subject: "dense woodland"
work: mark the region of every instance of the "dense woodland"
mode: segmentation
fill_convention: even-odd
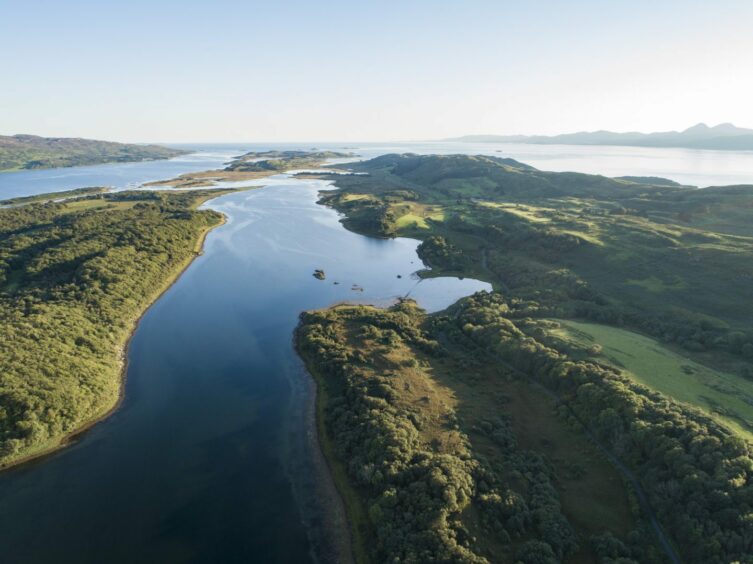
[[[34,203],[0,209],[0,465],[56,445],[63,437],[107,412],[118,400],[124,349],[129,333],[146,307],[197,253],[202,234],[222,220],[220,213],[195,210],[197,203],[213,196],[218,192],[182,192],[168,195],[145,191],[107,194],[59,202]]]
[[[521,437],[509,403],[536,394],[514,370],[499,366],[489,369],[493,359],[466,337],[459,320],[480,312],[475,302],[463,305],[469,310],[438,318],[427,316],[408,300],[387,311],[365,306],[342,306],[329,310],[303,314],[297,337],[298,348],[317,380],[326,403],[320,406],[326,433],[353,486],[362,508],[350,510],[360,537],[377,539],[376,548],[370,542],[360,557],[375,562],[494,562],[552,563],[564,560],[584,562],[661,562],[661,551],[654,545],[653,535],[635,507],[619,502],[628,495],[620,479],[604,461],[586,463],[597,457],[578,431],[561,431],[557,435],[571,455],[552,457],[550,445]],[[580,500],[564,499],[568,489],[597,488],[610,483],[604,497],[583,513],[573,506]],[[539,397],[545,419],[555,417],[555,403]]]
[[[76,138],[50,138],[31,135],[16,135],[14,136],[0,136],[0,171],[9,170],[65,167],[100,164],[114,162],[129,162],[171,158],[188,152],[156,145],[128,144]]]
[[[472,275],[487,280],[511,296],[535,300],[539,309],[557,317],[578,317],[637,329],[693,352],[730,353],[734,371],[747,372],[753,352],[753,187],[735,186],[697,190],[676,186],[654,185],[583,174],[542,172],[508,159],[490,157],[389,155],[349,166],[370,176],[333,177],[341,190],[325,193],[321,200],[346,214],[345,225],[355,230],[379,236],[409,235],[424,240],[418,252],[438,272]]]
[[[408,235],[422,240],[418,253],[432,268],[430,275],[452,274],[486,279],[494,284],[494,294],[475,296],[450,309],[451,316],[431,316],[441,344],[481,362],[483,370],[499,369],[525,380],[558,403],[559,424],[579,431],[611,457],[635,497],[637,487],[644,492],[647,505],[640,508],[641,524],[654,512],[661,527],[650,535],[659,542],[663,535],[687,562],[746,562],[753,551],[751,461],[749,443],[693,405],[682,404],[633,380],[617,366],[558,347],[548,333],[547,318],[579,319],[638,331],[699,362],[718,368],[735,378],[753,378],[753,186],[733,186],[696,190],[659,179],[630,178],[614,179],[586,174],[542,172],[512,160],[492,157],[391,155],[347,166],[367,176],[332,177],[341,190],[322,193],[322,201],[343,212],[346,227],[376,236]],[[599,546],[624,546],[626,550],[599,553],[602,559],[626,557],[648,562],[647,554],[637,554],[629,536],[610,533]],[[557,560],[582,559],[539,533],[534,538],[548,545]],[[734,417],[748,433],[753,427],[753,420],[723,404],[714,408]],[[330,344],[304,353],[314,369],[327,359]],[[516,421],[517,399],[498,407],[499,417]],[[359,374],[339,375],[358,388]],[[498,393],[505,385],[489,384],[488,393]],[[463,387],[455,381],[449,386],[455,393]],[[336,423],[329,422],[334,437],[338,437]],[[470,378],[476,368],[461,371]],[[353,452],[342,446],[348,461]],[[365,369],[350,359],[360,373]],[[512,536],[506,527],[502,539]]]
[[[648,492],[650,504],[688,562],[744,562],[753,552],[753,458],[750,444],[721,427],[712,420],[620,375],[619,370],[597,363],[572,361],[568,356],[537,341],[535,323],[526,316],[526,304],[509,304],[499,293],[474,296],[464,301],[452,312],[455,337],[470,340],[468,347],[491,354],[554,391],[562,400],[560,415],[571,424],[584,423],[625,464],[637,471],[642,487]],[[530,327],[534,329],[530,334],[525,331]]]
[[[109,190],[104,187],[84,187],[52,193],[38,194],[27,196],[22,196],[0,200],[0,206],[18,206],[33,203],[48,202],[52,200],[58,201],[70,198],[107,192]]]

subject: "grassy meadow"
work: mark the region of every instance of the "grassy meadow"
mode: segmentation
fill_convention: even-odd
[[[555,320],[559,327],[546,329],[551,335],[564,341],[566,345],[580,349],[585,355],[614,366],[635,381],[703,411],[747,440],[753,440],[753,381],[739,376],[708,367],[659,343],[654,339],[626,330],[609,326],[568,320]]]
[[[415,424],[420,444],[448,444],[445,454],[482,461],[512,461],[523,444],[556,471],[557,510],[575,536],[554,538],[540,529],[526,536],[510,523],[473,520],[488,499],[471,471],[475,487],[464,509],[449,508],[449,538],[472,538],[461,561],[579,562],[583,561],[660,562],[674,554],[653,551],[662,543],[691,563],[739,561],[753,551],[753,524],[743,516],[753,509],[753,459],[750,440],[753,381],[753,186],[714,187],[699,191],[660,179],[610,178],[594,175],[540,171],[516,161],[496,157],[387,155],[368,161],[339,166],[361,174],[329,177],[340,189],[321,192],[321,202],[341,211],[346,228],[377,237],[411,236],[420,239],[419,255],[431,268],[429,275],[469,276],[491,282],[495,292],[470,297],[423,322],[443,353],[427,359],[424,345],[408,347],[391,333],[381,341],[346,345],[345,329],[354,313],[340,308],[303,319],[302,326],[317,325],[316,346],[301,351],[313,371],[331,367],[337,380],[370,395],[372,376],[392,390],[379,396],[397,413],[432,412],[410,398],[419,383],[392,379],[410,373],[397,366],[420,366],[448,419],[457,423],[458,439],[422,434],[430,428]],[[620,500],[610,468],[633,506],[636,529],[625,536],[627,520],[610,513],[609,501]],[[371,440],[359,435],[340,444],[337,455],[345,464]],[[356,317],[403,336],[415,333],[378,319],[387,313],[361,312]],[[611,460],[602,470],[597,456],[588,456],[573,435]],[[336,442],[345,429],[329,416],[329,432]],[[382,494],[371,487],[361,492],[367,506]],[[498,427],[516,438],[489,444]],[[597,521],[610,529],[609,537],[593,533]],[[384,457],[367,450],[369,464],[382,464]],[[360,484],[359,471],[349,466],[349,483]],[[377,418],[372,423],[384,433],[393,427]],[[390,355],[400,355],[390,365],[383,364]],[[481,425],[477,417],[488,417],[491,425]],[[567,482],[586,470],[585,479]],[[405,492],[406,504],[418,494]],[[515,491],[516,482],[502,482]],[[348,409],[357,415],[359,403]]]

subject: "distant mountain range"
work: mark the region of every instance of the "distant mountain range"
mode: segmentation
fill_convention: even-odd
[[[607,131],[582,132],[549,136],[505,135],[470,135],[448,139],[444,141],[471,142],[549,144],[584,145],[611,145],[653,147],[664,147],[727,150],[753,150],[753,129],[738,128],[729,122],[710,127],[702,122],[683,131],[673,131],[649,133],[631,132],[622,133]]]
[[[20,134],[11,136],[0,136],[0,171],[78,166],[99,164],[113,162],[129,162],[149,160],[165,159],[187,153],[186,151],[154,145],[130,144],[75,138],[52,138]]]

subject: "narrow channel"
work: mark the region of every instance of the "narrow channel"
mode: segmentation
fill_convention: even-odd
[[[130,344],[124,403],[114,415],[91,430],[77,443],[46,458],[0,474],[0,544],[3,563],[60,562],[303,562],[329,559],[333,552],[331,490],[324,487],[313,434],[311,404],[314,388],[292,346],[292,333],[301,311],[347,301],[385,304],[408,293],[429,311],[441,310],[461,297],[490,286],[477,280],[442,278],[417,281],[411,274],[423,266],[416,254],[417,241],[409,239],[377,240],[345,231],[334,211],[316,204],[318,191],[328,187],[324,181],[296,179],[282,175],[265,180],[267,187],[223,196],[206,204],[226,214],[228,222],[208,235],[203,253],[168,292],[144,315]],[[316,268],[326,272],[324,281],[311,276]]]

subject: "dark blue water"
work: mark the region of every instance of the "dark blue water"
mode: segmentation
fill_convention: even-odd
[[[416,240],[374,240],[345,231],[334,212],[315,204],[317,191],[324,183],[279,178],[265,180],[268,188],[220,197],[209,205],[226,213],[230,222],[209,234],[204,253],[145,315],[131,343],[124,402],[115,415],[92,429],[77,444],[35,463],[0,474],[0,563],[238,562],[309,562],[317,555],[326,562],[338,554],[332,528],[344,526],[335,513],[336,497],[327,483],[312,431],[313,386],[292,348],[291,337],[300,311],[349,300],[382,304],[407,293],[433,311],[487,285],[472,280],[438,279],[419,282],[409,275],[422,266],[415,253]],[[645,149],[506,146],[503,153],[545,168],[616,174],[646,174],[681,179],[682,163],[701,160],[690,177],[709,183],[752,178],[751,155]],[[11,197],[93,185],[133,187],[142,182],[219,166],[236,153],[271,148],[310,148],[308,144],[195,147],[199,154],[168,161],[0,174],[0,197]],[[498,147],[432,143],[408,145],[361,145],[356,151],[365,157],[390,151],[498,153]],[[311,274],[317,267],[326,270],[326,281],[316,280]]]
[[[421,266],[413,239],[377,240],[346,232],[333,211],[314,204],[322,182],[277,178],[267,188],[220,197],[209,205],[227,214],[230,222],[209,234],[204,253],[142,319],[130,346],[125,401],[114,416],[90,430],[79,443],[36,463],[0,474],[0,562],[57,562],[94,563],[139,562],[308,562],[316,555],[333,555],[330,509],[336,501],[322,483],[315,445],[311,443],[313,386],[293,350],[291,339],[300,311],[347,300],[385,303],[410,291],[426,308],[439,309],[487,285],[473,280],[439,279],[418,282],[409,275]],[[324,269],[328,278],[321,282],[311,275],[316,268]]]

